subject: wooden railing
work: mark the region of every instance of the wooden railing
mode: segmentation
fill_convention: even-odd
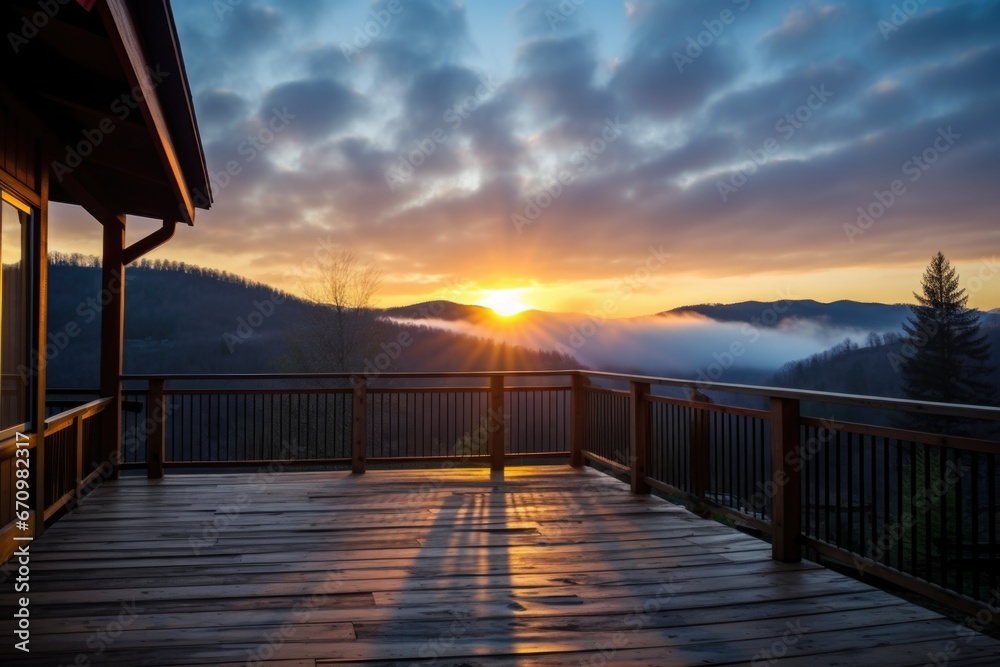
[[[3,498],[0,506],[0,562],[6,561],[16,549],[15,536],[33,534],[34,508],[30,475],[32,471],[30,467],[31,449],[34,445],[33,436],[24,434],[27,424],[0,432],[0,487]],[[19,450],[27,450],[27,454],[19,454]],[[19,458],[25,459],[23,463],[18,463]]]
[[[279,462],[298,465],[343,465],[362,473],[369,463],[489,462],[498,469],[508,460],[559,458],[568,460],[571,407],[571,385],[543,383],[546,375],[568,377],[568,373],[506,375],[483,373],[449,374],[400,374],[374,379],[346,374],[295,375],[128,377],[124,399],[143,406],[138,413],[124,416],[123,466],[127,468],[146,466],[153,477],[162,476],[162,467],[210,467]],[[135,389],[136,379],[147,385]]]
[[[635,494],[655,491],[687,503],[694,512],[726,520],[771,541],[773,558],[791,562],[804,556],[886,580],[972,613],[1000,599],[1000,513],[997,509],[1000,409],[739,385],[699,384],[686,380],[592,372],[386,373],[375,378],[349,375],[127,376],[124,400],[140,407],[124,416],[123,467],[146,467],[151,478],[161,476],[165,467],[206,467],[267,463],[340,465],[362,474],[369,464],[407,462],[424,465],[449,461],[500,469],[513,461],[547,457],[600,467],[627,480]],[[973,437],[926,432],[900,426],[907,420],[934,417],[952,421],[975,420],[986,434]],[[862,410],[863,419],[836,417],[842,409]]]
[[[101,432],[98,417],[113,403],[110,398],[98,399],[46,419],[44,426],[44,470],[42,474],[45,484],[41,491],[43,497],[39,504],[44,507],[44,519],[48,520],[53,515],[71,503],[79,502],[85,490],[102,475],[107,477],[108,465],[115,464],[102,465]]]
[[[1000,514],[998,510],[1000,445],[996,438],[1000,409],[735,385],[695,385],[688,381],[598,373],[583,374],[596,384],[586,387],[584,458],[627,475],[636,494],[651,488],[687,502],[694,511],[731,520],[770,539],[774,559],[793,562],[803,555],[896,584],[973,614],[1000,599]],[[875,421],[887,422],[936,416],[953,426],[974,421],[989,437],[967,437],[802,415],[803,404],[820,411],[835,405],[865,409]],[[732,398],[761,403],[763,408],[715,403],[701,392],[714,390]],[[662,393],[673,387],[695,390],[699,401],[656,394],[654,387]]]
[[[45,419],[41,433],[5,432],[0,439],[0,486],[4,491],[5,500],[0,505],[0,561],[6,560],[17,546],[15,536],[39,535],[49,520],[61,510],[72,507],[100,478],[109,476],[110,465],[101,465],[100,430],[99,416],[111,405],[111,399],[97,399]]]

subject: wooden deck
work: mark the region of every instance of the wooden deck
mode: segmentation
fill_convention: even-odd
[[[811,563],[783,564],[771,561],[769,545],[657,499],[630,495],[626,486],[596,471],[549,466],[509,469],[501,480],[484,470],[374,471],[363,476],[335,473],[170,475],[157,483],[134,478],[104,485],[30,546],[31,655],[12,651],[10,583],[4,584],[1,663],[49,665],[267,665],[273,667],[316,667],[335,664],[475,666],[486,665],[855,665],[996,664],[1000,642],[969,631],[928,610]]]

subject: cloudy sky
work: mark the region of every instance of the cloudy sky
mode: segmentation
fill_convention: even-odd
[[[759,0],[667,1],[557,0],[377,0],[174,0],[173,6],[215,191],[215,204],[155,255],[224,269],[297,292],[310,275],[309,256],[329,246],[352,248],[384,270],[383,306],[436,298],[483,303],[498,290],[532,308],[583,312],[614,308],[614,315],[639,315],[689,303],[804,298],[908,302],[931,255],[941,249],[959,269],[975,307],[1000,308],[1000,121],[1000,2]],[[72,209],[54,209],[51,245],[57,250],[96,252],[99,227]],[[145,233],[155,225],[134,221],[133,234]]]

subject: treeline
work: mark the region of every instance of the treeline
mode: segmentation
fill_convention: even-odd
[[[270,287],[221,272],[170,262],[170,268],[155,268],[155,261],[128,266],[125,273],[125,373],[196,372],[228,373],[273,371],[272,363],[292,322],[301,319],[307,311],[318,306],[289,296]],[[95,386],[99,359],[102,299],[101,270],[95,258],[79,255],[55,255],[49,269],[49,297],[50,385],[55,386]],[[226,347],[225,336],[237,336],[245,331],[239,345]],[[245,330],[240,327],[250,319],[255,325]]]
[[[820,391],[902,397],[901,381],[897,373],[892,370],[892,361],[900,355],[903,341],[901,333],[889,333],[882,335],[872,332],[861,344],[849,338],[826,350],[783,366],[768,382],[773,385]]]
[[[140,269],[173,272],[210,279],[223,283],[254,289],[262,289],[273,292],[288,294],[263,283],[226,271],[189,264],[184,262],[165,259],[156,259],[142,258],[126,267],[130,270]],[[55,251],[49,253],[48,257],[50,266],[101,268],[102,262],[100,257],[93,255],[86,255],[79,253],[66,253]]]
[[[786,364],[767,381],[768,385],[806,390],[897,398],[905,398],[901,368],[904,358],[914,353],[909,349],[902,333],[891,332],[883,335],[871,334],[861,343],[848,338],[832,348],[804,359]],[[825,404],[811,407],[810,411],[819,416],[873,423],[894,423],[891,416],[882,411],[867,410],[862,408]],[[982,330],[990,342],[992,353],[991,365],[993,369],[992,380],[994,386],[1000,386],[1000,319],[987,315],[983,319]],[[988,403],[989,399],[984,397],[981,403]]]
[[[882,335],[873,332],[861,343],[848,338],[831,348],[801,360],[788,363],[772,376],[767,384],[800,389],[894,397],[904,397],[900,369],[904,356],[913,353],[905,348],[905,341],[902,333],[890,332]],[[987,318],[981,328],[991,344],[993,375],[993,384],[1000,386],[1000,325],[995,318]]]

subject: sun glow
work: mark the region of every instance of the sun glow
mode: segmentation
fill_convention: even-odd
[[[499,315],[505,317],[514,316],[530,307],[522,301],[520,297],[527,290],[521,289],[505,289],[503,290],[484,290],[481,297],[476,304],[489,308]]]

